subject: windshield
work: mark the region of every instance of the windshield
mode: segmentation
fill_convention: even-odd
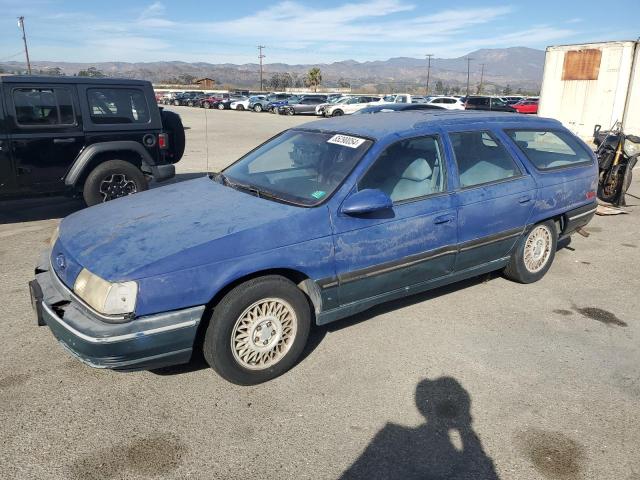
[[[259,147],[223,171],[225,177],[229,186],[248,191],[267,198],[272,197],[291,203],[306,206],[315,206],[330,196],[344,180],[371,145],[372,140],[346,135],[296,130],[288,130]]]

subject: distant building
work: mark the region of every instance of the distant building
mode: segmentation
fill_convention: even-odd
[[[209,89],[214,87],[215,83],[216,83],[214,79],[208,78],[203,78],[195,80],[195,84],[197,84],[200,88]]]

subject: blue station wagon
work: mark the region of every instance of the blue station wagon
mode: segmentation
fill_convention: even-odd
[[[49,249],[43,253],[30,286],[39,324],[47,325],[67,350],[90,366],[123,370],[147,369],[188,362],[199,344],[207,361],[223,378],[238,384],[255,384],[274,378],[293,366],[302,352],[312,324],[324,325],[383,302],[496,270],[515,281],[527,283],[539,280],[551,266],[558,241],[589,223],[596,210],[597,163],[591,150],[557,121],[504,113],[435,111],[350,116],[313,122],[280,133],[219,173],[127,197],[74,213],[62,221]]]

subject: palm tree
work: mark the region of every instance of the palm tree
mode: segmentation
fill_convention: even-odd
[[[309,70],[306,78],[306,82],[308,86],[313,87],[315,93],[317,91],[317,87],[321,84],[322,80],[322,75],[320,70],[318,67],[314,67]]]

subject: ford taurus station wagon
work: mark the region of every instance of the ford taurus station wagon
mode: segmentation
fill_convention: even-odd
[[[586,225],[595,213],[597,165],[590,149],[555,120],[502,113],[435,111],[360,115],[313,122],[282,132],[217,174],[156,189],[80,211],[64,219],[37,267],[30,289],[40,325],[46,324],[67,350],[90,366],[123,370],[145,369],[188,362],[195,347],[201,344],[205,359],[223,378],[238,384],[255,384],[278,376],[293,366],[303,349],[312,324],[321,325],[346,317],[380,303],[495,270],[516,281],[529,284],[542,278],[551,266],[558,241]]]

